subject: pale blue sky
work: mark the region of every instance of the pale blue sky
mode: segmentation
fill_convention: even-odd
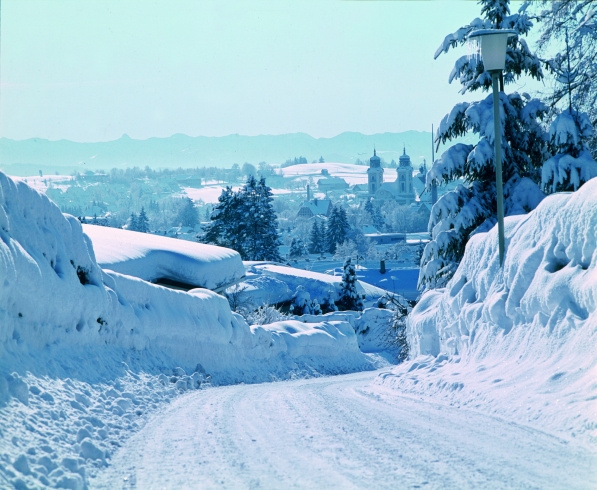
[[[381,1],[271,0],[263,1],[55,0],[49,1],[3,0],[1,6],[1,62],[0,136],[16,139],[35,137],[81,141],[105,141],[119,138],[124,133],[138,139],[176,134],[218,136],[236,133],[248,135],[304,132],[316,137],[330,137],[347,130],[369,133],[429,130],[457,101],[473,99],[458,94],[459,85],[447,83],[454,59],[466,53],[464,48],[433,60],[433,54],[445,36],[480,14],[475,1]]]

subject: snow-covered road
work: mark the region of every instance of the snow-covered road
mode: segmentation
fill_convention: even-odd
[[[472,411],[416,399],[372,384],[376,371],[349,375],[255,385],[238,385],[193,392],[179,398],[151,421],[112,457],[112,466],[90,482],[90,488],[123,489],[270,488],[459,488],[592,488],[597,488],[597,456],[590,450],[539,431]]]

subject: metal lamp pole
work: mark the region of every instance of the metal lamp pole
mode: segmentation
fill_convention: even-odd
[[[484,67],[491,75],[492,79],[493,96],[494,118],[494,142],[495,152],[497,207],[499,256],[500,268],[503,264],[505,252],[504,224],[502,168],[501,126],[500,107],[498,83],[499,75],[505,67],[507,46],[508,38],[517,34],[515,30],[493,29],[483,29],[474,31],[468,35],[469,39],[479,38],[481,48],[481,55],[483,59]]]
[[[493,94],[494,120],[494,141],[495,153],[496,175],[497,208],[498,230],[499,260],[502,267],[503,261],[505,251],[504,224],[503,193],[502,168],[501,122],[499,98],[498,81],[501,70],[491,70]]]

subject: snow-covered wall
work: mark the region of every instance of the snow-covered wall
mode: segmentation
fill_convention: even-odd
[[[531,214],[505,218],[506,252],[503,268],[499,266],[497,229],[471,237],[459,268],[446,288],[427,292],[409,316],[409,333],[413,361],[398,369],[384,380],[405,389],[420,390],[419,382],[431,393],[441,393],[474,406],[486,405],[493,410],[515,411],[526,420],[552,423],[561,429],[567,427],[573,434],[581,432],[597,438],[597,179],[592,179],[574,193],[555,194],[548,197]]]

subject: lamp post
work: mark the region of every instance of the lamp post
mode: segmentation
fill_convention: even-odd
[[[497,208],[498,222],[498,237],[500,266],[502,266],[505,252],[503,196],[502,167],[501,128],[501,121],[499,107],[499,101],[498,82],[499,76],[505,67],[507,44],[508,38],[517,34],[515,30],[485,29],[474,31],[468,35],[469,39],[474,38],[478,38],[481,46],[481,54],[485,70],[491,74],[492,80],[493,96],[494,118],[494,138],[496,173]]]

